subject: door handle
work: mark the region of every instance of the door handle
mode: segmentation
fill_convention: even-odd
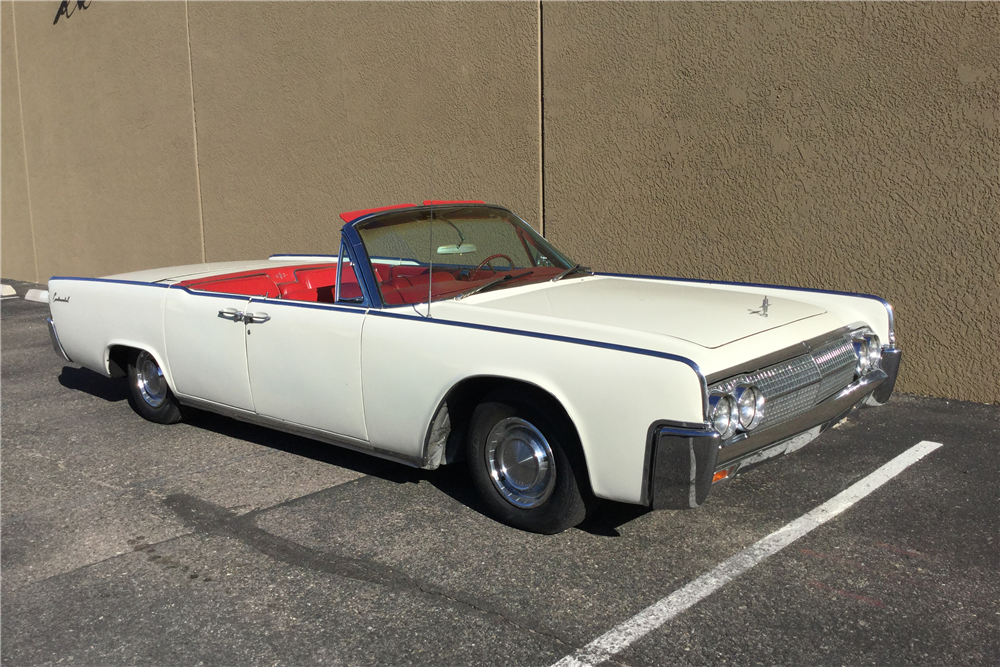
[[[218,312],[218,317],[227,319],[231,318],[235,322],[239,322],[244,320],[245,314],[242,312],[234,308],[226,308]]]
[[[244,319],[248,324],[253,323],[263,323],[268,321],[271,319],[269,315],[265,313],[247,313],[244,315]]]

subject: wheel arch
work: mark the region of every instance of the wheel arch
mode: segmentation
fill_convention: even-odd
[[[464,456],[464,445],[473,411],[489,395],[505,391],[523,398],[524,402],[538,409],[551,410],[555,418],[563,421],[568,428],[572,429],[575,443],[584,459],[587,482],[590,486],[589,468],[586,464],[586,453],[580,442],[579,431],[563,400],[553,392],[533,382],[514,377],[493,375],[476,375],[467,377],[455,383],[440,400],[426,431],[424,446],[423,467],[430,469],[459,460]],[[444,441],[435,442],[435,434],[440,431],[445,413],[449,421],[449,429]]]
[[[141,351],[145,351],[152,356],[160,367],[172,392],[174,388],[173,379],[165,362],[165,358],[162,352],[150,346],[130,341],[113,341],[106,346],[104,364],[108,375],[113,378],[126,376],[129,357]]]

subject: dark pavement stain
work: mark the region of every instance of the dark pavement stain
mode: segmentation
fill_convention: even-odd
[[[513,619],[507,611],[493,608],[489,604],[460,592],[445,591],[435,586],[420,582],[394,568],[369,561],[335,554],[320,552],[268,532],[255,525],[256,511],[239,516],[222,507],[188,494],[179,493],[167,496],[163,503],[176,514],[187,527],[198,533],[234,539],[275,560],[297,567],[355,580],[386,586],[398,592],[408,592],[442,598],[457,606],[464,607],[471,611],[495,617],[503,622],[554,641],[569,650],[578,648],[566,638],[554,635],[530,617]]]

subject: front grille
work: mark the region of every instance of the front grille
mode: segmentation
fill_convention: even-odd
[[[823,378],[818,393],[818,400],[824,400],[840,390],[848,384],[853,381],[857,360],[850,338],[846,338],[832,341],[814,351],[812,355]]]
[[[818,403],[840,391],[854,380],[854,371],[857,361],[850,336],[844,335],[821,345],[811,352],[753,372],[733,377],[710,388],[711,392],[732,392],[738,384],[750,384],[759,388],[765,397],[764,416],[756,431],[785,422],[811,409]]]

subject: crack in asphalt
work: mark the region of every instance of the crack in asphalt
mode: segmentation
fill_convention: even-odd
[[[446,600],[454,604],[498,619],[521,630],[547,638],[570,652],[580,648],[573,643],[533,624],[512,618],[507,613],[461,593],[449,592],[416,580],[395,568],[363,559],[319,551],[267,531],[254,524],[257,515],[286,503],[241,515],[237,515],[222,507],[188,494],[180,493],[167,496],[163,501],[189,528],[199,533],[234,539],[273,559],[293,566],[369,583],[392,586],[401,591],[416,592]],[[301,501],[301,497],[286,502]]]

